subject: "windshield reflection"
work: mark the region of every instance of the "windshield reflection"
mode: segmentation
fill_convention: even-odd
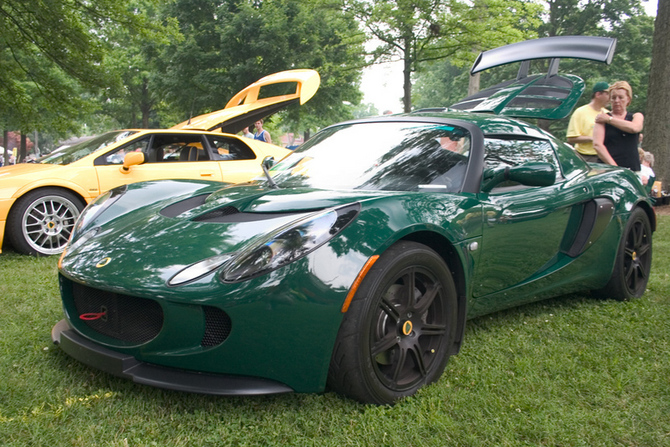
[[[56,149],[55,151],[37,160],[38,163],[64,165],[70,164],[83,158],[97,151],[122,140],[138,132],[124,130],[109,132],[75,145]]]
[[[325,189],[352,189],[398,191],[433,191],[456,192],[461,189],[470,150],[470,137],[465,129],[438,124],[391,122],[377,123],[361,123],[337,126],[322,131],[272,168],[271,173],[275,181],[281,188],[306,187]]]

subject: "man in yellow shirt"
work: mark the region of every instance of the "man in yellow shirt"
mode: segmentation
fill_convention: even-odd
[[[609,86],[607,82],[599,81],[593,86],[591,102],[576,109],[570,119],[567,131],[567,142],[573,145],[580,156],[587,162],[599,162],[598,157],[593,145],[593,132],[596,116],[600,113],[607,113],[605,107],[609,102]]]

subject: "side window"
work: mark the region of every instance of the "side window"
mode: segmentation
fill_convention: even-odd
[[[487,172],[491,172],[507,167],[513,167],[533,162],[543,162],[552,164],[555,168],[558,176],[560,176],[560,167],[556,156],[550,143],[544,140],[520,139],[486,138],[485,143],[485,155],[484,178],[487,178]],[[495,189],[515,186],[519,186],[517,182],[507,181],[498,185]]]
[[[213,157],[216,160],[248,160],[257,158],[255,154],[248,146],[238,139],[229,137],[221,137],[208,135],[207,138],[214,152]]]
[[[137,151],[147,153],[147,148],[151,139],[150,135],[134,141],[112,152],[99,157],[94,162],[95,165],[119,165],[123,164],[124,157],[128,153]]]
[[[204,146],[200,135],[180,134],[156,134],[154,138],[153,142],[146,155],[147,155],[147,163],[181,162],[206,161],[210,160],[209,154]]]

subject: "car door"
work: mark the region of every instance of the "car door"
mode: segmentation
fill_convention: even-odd
[[[112,152],[100,156],[94,161],[101,193],[120,185],[145,181],[165,179],[199,179],[217,181],[222,181],[221,169],[218,162],[207,147],[203,135],[198,133],[184,133],[156,132],[136,139]],[[141,164],[132,166],[126,171],[121,169],[125,155],[139,150],[144,153],[145,162]]]
[[[552,264],[560,250],[570,216],[571,206],[575,196],[570,187],[566,187],[555,153],[549,141],[537,139],[524,139],[516,137],[499,137],[485,139],[485,170],[516,166],[531,162],[548,162],[555,166],[557,174],[556,183],[547,187],[527,186],[506,182],[500,184],[487,194],[482,193],[483,225],[480,256],[473,283],[473,297],[480,297],[515,287],[542,275]],[[508,299],[514,300],[512,292]]]
[[[261,162],[265,153],[257,148],[253,149],[243,139],[236,136],[223,134],[219,135],[208,134],[204,137],[209,146],[214,158],[219,164],[224,182],[236,183],[249,181],[251,178],[262,175]],[[284,152],[280,148],[272,147],[274,152],[278,153],[279,158]],[[265,143],[255,142],[258,145],[266,145]]]

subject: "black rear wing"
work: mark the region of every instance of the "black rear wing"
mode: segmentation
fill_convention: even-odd
[[[491,68],[517,62],[522,62],[522,69],[525,65],[526,74],[520,77],[526,77],[530,60],[545,59],[552,59],[549,76],[554,65],[557,72],[558,64],[552,61],[562,58],[573,58],[597,61],[611,64],[617,41],[613,38],[590,36],[556,36],[554,37],[543,38],[515,43],[483,52],[478,56],[469,73],[474,74]]]
[[[561,58],[575,58],[607,63],[611,63],[616,46],[616,39],[592,36],[558,36],[519,42],[483,52],[477,58],[470,72],[474,74],[492,68],[517,62],[521,63],[516,79],[506,81],[472,95],[454,104],[450,108],[475,112],[483,112],[519,118],[561,119],[569,115],[586,87],[579,77],[571,75],[558,75],[559,62]],[[550,59],[546,75],[539,74],[529,75],[530,61],[540,59]]]

